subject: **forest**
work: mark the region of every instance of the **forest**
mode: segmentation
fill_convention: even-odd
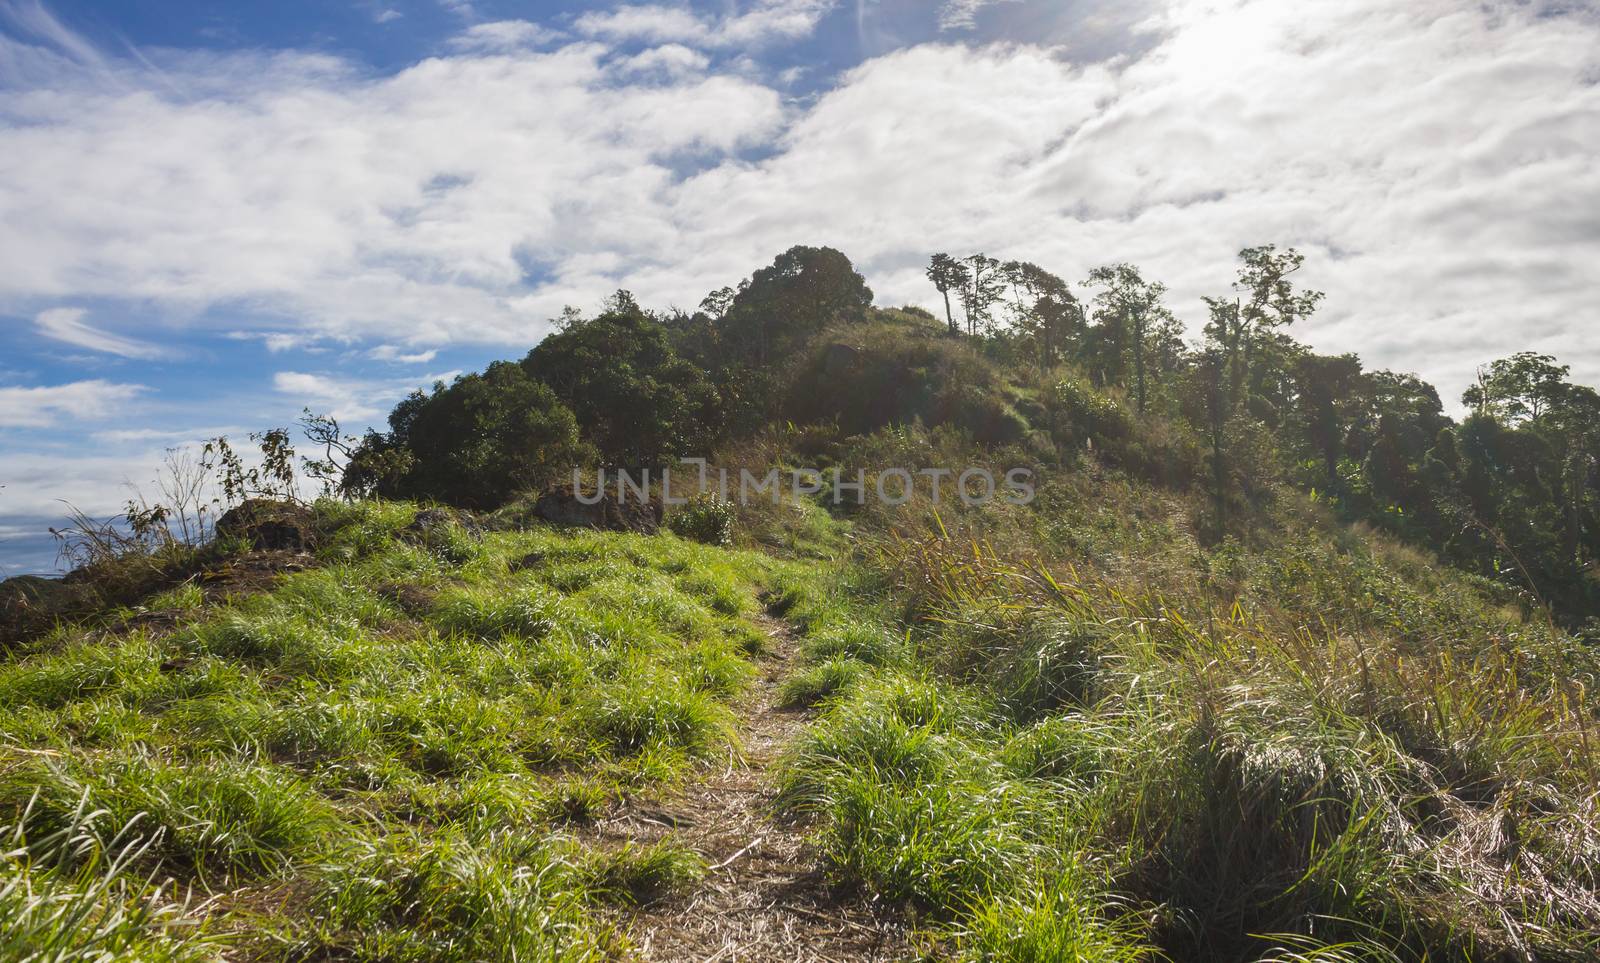
[[[1332,507],[1342,519],[1374,525],[1476,574],[1497,580],[1576,629],[1600,613],[1594,565],[1600,549],[1600,396],[1551,356],[1528,352],[1487,362],[1461,398],[1467,417],[1450,418],[1436,388],[1408,373],[1366,369],[1357,355],[1321,356],[1292,336],[1313,316],[1323,295],[1296,285],[1304,256],[1266,244],[1239,252],[1236,278],[1219,279],[1199,344],[1190,344],[1162,286],[1128,263],[1096,268],[1077,286],[1032,263],[934,254],[926,275],[946,306],[943,326],[919,308],[878,309],[864,280],[838,250],[795,246],[736,286],[712,291],[694,314],[649,312],[620,290],[593,319],[569,308],[552,334],[516,363],[506,362],[405,399],[390,416],[390,430],[363,438],[343,482],[345,492],[432,499],[471,508],[496,508],[518,493],[568,477],[572,465],[667,466],[681,457],[702,457],[782,423],[829,426],[847,436],[898,424],[954,425],[983,445],[1016,444],[1047,464],[1072,459],[1087,445],[1112,462],[1166,486],[1204,490],[1211,502],[1200,528],[1212,543],[1228,536],[1274,483],[1287,483]],[[830,370],[813,348],[829,342],[866,345],[853,371]]]

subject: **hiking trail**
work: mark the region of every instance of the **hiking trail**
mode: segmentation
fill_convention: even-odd
[[[619,922],[637,959],[657,963],[668,961],[798,961],[874,963],[905,958],[910,953],[904,923],[892,912],[876,913],[856,895],[837,893],[829,886],[806,839],[806,823],[773,814],[775,763],[813,713],[778,706],[778,688],[795,663],[797,644],[792,627],[770,616],[755,617],[769,639],[757,662],[758,676],[734,708],[742,751],[702,768],[686,786],[663,797],[636,799],[592,828],[598,845],[649,844],[670,835],[702,854],[709,866],[705,879],[690,892],[619,912]]]

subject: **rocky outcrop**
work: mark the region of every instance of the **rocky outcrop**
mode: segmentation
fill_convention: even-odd
[[[664,508],[658,500],[643,501],[631,498],[626,501],[619,501],[612,492],[605,492],[595,504],[584,504],[570,486],[562,486],[545,491],[537,501],[534,512],[537,517],[552,524],[571,527],[586,527],[612,531],[626,531],[652,535],[660,529]]]
[[[252,498],[229,510],[216,522],[215,533],[218,539],[242,540],[254,551],[274,551],[307,552],[315,545],[315,516],[309,508],[296,503]]]
[[[844,343],[835,342],[827,346],[823,355],[823,374],[832,377],[841,377],[851,372],[857,367],[861,352],[858,348]]]

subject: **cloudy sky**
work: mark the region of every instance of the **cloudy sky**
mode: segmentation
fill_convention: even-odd
[[[526,351],[566,303],[590,309],[619,286],[655,307],[690,306],[796,243],[833,245],[850,254],[885,304],[934,303],[920,267],[931,250],[975,251],[1036,261],[1071,279],[1102,263],[1131,260],[1169,284],[1177,313],[1197,324],[1203,295],[1226,293],[1236,250],[1268,241],[1306,252],[1305,282],[1329,294],[1320,315],[1296,334],[1324,351],[1358,350],[1370,366],[1416,371],[1455,397],[1481,362],[1527,347],[1556,353],[1589,383],[1600,382],[1600,162],[1600,7],[1585,0],[712,0],[631,4],[473,0],[142,0],[0,0],[0,561],[8,574],[50,566],[44,529],[64,500],[109,513],[169,445],[288,421],[306,404],[362,426],[413,386]]]

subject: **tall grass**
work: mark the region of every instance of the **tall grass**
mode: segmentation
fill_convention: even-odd
[[[106,833],[110,814],[92,808],[81,798],[57,829],[29,834],[34,799],[24,806],[15,825],[0,830],[0,958],[53,963],[130,958],[161,963],[212,959],[217,946],[188,897],[140,870],[146,854],[159,839],[135,818]]]
[[[983,520],[1006,548],[971,536],[972,518],[929,521],[929,535],[881,537],[869,567],[880,577],[875,638],[910,637],[904,651],[875,656],[840,641],[841,612],[823,591],[784,599],[806,625],[812,662],[788,687],[794,701],[820,703],[827,711],[789,756],[781,802],[819,818],[819,848],[836,874],[944,922],[953,952],[983,959],[1135,958],[1158,948],[1176,959],[1585,959],[1600,949],[1596,833],[1594,655],[1549,626],[1506,612],[1492,590],[1418,571],[1415,556],[1362,533],[1343,539],[1291,520],[1281,542],[1223,545],[1211,559],[1175,526],[1150,550],[1151,529],[1136,517],[1045,536],[1015,527],[1021,519]],[[1109,552],[1086,559],[1075,551],[1088,537]]]

